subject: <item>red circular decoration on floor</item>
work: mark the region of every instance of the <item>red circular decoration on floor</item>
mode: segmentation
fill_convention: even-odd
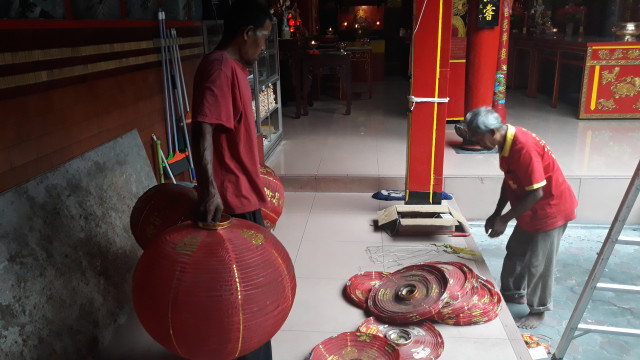
[[[367,305],[367,299],[371,291],[372,287],[385,277],[388,273],[380,271],[366,271],[352,276],[347,282],[345,286],[345,290],[347,297],[351,303],[360,308],[365,309]]]
[[[484,277],[478,276],[478,284],[470,291],[471,296],[460,301],[455,307],[452,312],[437,321],[452,325],[473,325],[482,324],[494,320],[499,315],[502,299],[500,294],[493,283]]]
[[[170,183],[161,183],[150,188],[138,198],[132,210],[130,217],[130,225],[132,233],[136,241],[142,249],[146,249],[154,241],[158,239],[162,232],[171,227],[191,219],[197,203],[197,195],[195,190],[186,186]]]
[[[295,295],[296,283],[293,265],[287,251],[271,232],[260,226],[246,220],[231,218],[224,215],[225,225],[215,230],[203,229],[191,222],[182,223],[165,231],[160,239],[147,248],[139,260],[133,276],[133,301],[135,310],[144,328],[156,341],[175,354],[189,359],[202,359],[207,358],[232,359],[255,350],[273,337],[283,324],[291,309]]]
[[[401,360],[399,353],[394,345],[385,338],[373,334],[358,332],[345,332],[336,336],[325,339],[313,348],[308,358],[312,360],[359,360],[364,359],[387,360]]]
[[[265,165],[260,165],[260,179],[264,189],[267,199],[267,203],[261,209],[261,210],[265,225],[269,229],[274,228],[281,215],[283,210],[285,193],[282,182],[272,169]]]
[[[438,312],[446,300],[447,279],[444,271],[435,265],[425,264],[418,264],[405,267],[388,275],[373,287],[368,299],[368,308],[374,316],[385,323],[394,324],[408,324],[417,322],[431,317]]]
[[[396,326],[385,324],[370,316],[359,326],[358,331],[377,335],[390,341],[397,347],[400,354],[400,359],[429,359],[434,360],[439,358],[444,350],[444,341],[440,332],[428,321],[423,321],[415,324],[400,326]]]

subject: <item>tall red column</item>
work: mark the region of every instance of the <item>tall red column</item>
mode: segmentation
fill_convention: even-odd
[[[485,106],[492,106],[495,85],[501,27],[497,26],[488,28],[478,28],[479,9],[480,5],[484,0],[469,0],[467,43],[467,63],[465,97],[465,114],[478,107]],[[495,12],[495,16],[499,16],[501,20],[503,15],[502,6],[502,1],[501,1]]]
[[[498,57],[495,79],[495,83],[493,103],[493,108],[501,117],[504,124],[507,120],[506,108],[505,106],[506,100],[506,84],[507,74],[508,52],[510,25],[510,20],[513,4],[513,0],[503,0],[500,21],[500,31]]]
[[[406,204],[441,204],[443,185],[443,164],[447,103],[416,99],[409,116],[406,185]],[[450,58],[452,11],[453,7],[452,0],[414,0],[414,30],[412,46],[411,71],[412,77],[410,95],[416,98],[429,99],[446,99],[448,95],[449,65]]]

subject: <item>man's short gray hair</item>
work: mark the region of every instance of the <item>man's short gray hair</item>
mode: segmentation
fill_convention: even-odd
[[[503,125],[501,117],[490,107],[478,107],[470,112],[465,116],[465,123],[468,131],[480,135],[485,135],[491,130],[500,129]]]

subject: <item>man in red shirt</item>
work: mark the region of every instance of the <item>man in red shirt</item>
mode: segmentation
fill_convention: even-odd
[[[264,226],[260,209],[266,201],[266,196],[260,181],[255,116],[252,109],[252,96],[248,78],[249,74],[247,67],[252,66],[266,46],[265,42],[272,29],[272,18],[268,8],[258,0],[235,0],[225,15],[223,36],[215,50],[204,56],[195,73],[193,103],[193,157],[196,174],[199,206],[201,211],[200,220],[207,223],[219,222],[223,211],[235,217],[245,219]],[[271,344],[268,342],[259,349],[238,359],[272,359]]]
[[[530,312],[516,323],[519,327],[527,329],[535,328],[543,321],[545,312],[552,309],[553,274],[560,241],[569,221],[574,220],[577,201],[554,156],[543,140],[534,134],[521,127],[503,124],[499,115],[489,107],[481,107],[468,113],[465,122],[470,138],[486,150],[491,150],[497,146],[500,154],[499,164],[504,176],[499,201],[493,214],[486,220],[485,230],[492,239],[503,234],[509,221],[515,218],[517,223],[506,245],[506,253],[501,274],[501,290],[505,301],[528,305]],[[507,202],[511,204],[511,209],[502,214]]]

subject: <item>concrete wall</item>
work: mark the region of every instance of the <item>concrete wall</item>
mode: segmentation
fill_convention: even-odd
[[[0,195],[0,359],[87,359],[95,349],[108,341],[114,327],[125,320],[125,314],[131,310],[131,275],[141,251],[130,233],[129,224],[130,210],[139,196],[156,182],[146,153],[137,131],[132,131]]]

